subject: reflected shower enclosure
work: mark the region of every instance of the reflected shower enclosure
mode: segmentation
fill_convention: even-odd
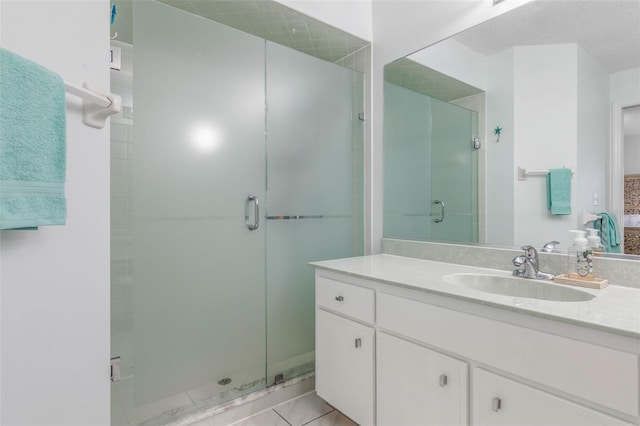
[[[125,397],[131,410],[186,393],[194,407],[175,407],[166,420],[207,409],[229,400],[314,371],[314,277],[308,261],[363,255],[363,123],[356,118],[363,109],[363,74],[316,58],[155,1],[133,2],[133,98],[135,102],[135,120],[129,144],[136,151],[131,161],[131,209],[128,228],[118,230],[120,236],[128,231],[131,243],[132,328],[128,342],[116,346],[130,357],[121,363],[133,390]]]
[[[385,178],[384,195],[384,237],[389,238],[403,238],[459,242],[478,242],[479,236],[478,209],[478,152],[472,140],[478,135],[478,113],[449,102],[443,101],[407,88],[385,81],[384,86],[384,174]]]

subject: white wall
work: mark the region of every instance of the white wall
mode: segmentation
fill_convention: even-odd
[[[382,237],[383,191],[383,161],[382,157],[383,145],[383,70],[385,64],[449,37],[457,33],[529,2],[531,0],[510,0],[494,6],[492,0],[373,0],[372,103],[373,107],[371,121],[372,144],[367,154],[367,162],[372,166],[368,169],[366,178],[368,183],[366,206],[371,223],[367,224],[367,244],[368,252],[376,253],[380,252],[380,241]]]
[[[624,163],[624,174],[640,174],[640,135],[634,135],[632,136],[626,136],[624,142],[624,150],[625,154]]]
[[[580,222],[583,211],[590,212],[601,212],[609,209],[606,205],[608,199],[607,182],[609,178],[609,159],[610,123],[611,107],[609,102],[610,84],[609,74],[603,66],[592,58],[582,49],[578,47],[578,108],[577,171],[576,182],[577,182],[575,211],[578,215],[578,225],[580,229],[584,227]],[[598,205],[594,205],[594,197],[597,198]]]
[[[606,199],[605,188],[609,121],[608,106],[608,76],[605,70],[575,44],[517,47],[492,56],[489,60],[490,68],[488,75],[489,91],[487,110],[489,133],[487,139],[487,182],[492,189],[487,196],[487,217],[488,241],[504,244],[525,243],[541,247],[545,242],[555,239],[568,246],[568,230],[579,227],[580,212],[595,210],[591,205],[592,193],[597,193],[601,203]],[[572,215],[551,215],[546,206],[546,179],[542,177],[530,177],[523,181],[517,180],[517,166],[533,171],[564,167],[575,170],[572,182]],[[499,142],[495,141],[490,128],[498,125],[503,128]],[[594,207],[603,210],[604,206]]]
[[[577,170],[577,65],[577,45],[566,45],[527,46],[514,48],[514,167],[519,166],[530,170],[566,167]],[[556,239],[566,244],[567,231],[575,226],[577,217],[575,209],[577,175],[571,181],[572,215],[551,215],[547,207],[546,177],[531,177],[523,181],[512,178],[515,183],[514,202],[514,241],[541,247],[545,242]]]
[[[109,419],[109,129],[97,130],[83,125],[78,100],[69,98],[67,110],[67,225],[57,227],[44,227],[36,231],[3,231],[0,235],[1,353],[0,376],[0,421],[7,425],[108,425]],[[109,5],[106,0],[78,1],[58,1],[4,0],[0,4],[0,42],[3,47],[37,62],[60,74],[67,82],[79,84],[87,80],[101,87],[109,87],[108,49]]]
[[[491,95],[486,97],[487,101],[486,106],[487,137],[485,142],[486,158],[486,206],[486,241],[497,244],[512,245],[514,240],[514,185],[515,173],[513,168],[514,148],[514,70],[513,66],[514,58],[513,48],[498,53],[489,58],[487,80],[487,90]],[[502,128],[499,139],[494,133],[494,129],[498,126]],[[493,189],[488,192],[487,188]]]
[[[636,99],[640,98],[640,67],[611,74],[610,87],[610,98],[611,102],[621,101],[631,99]]]

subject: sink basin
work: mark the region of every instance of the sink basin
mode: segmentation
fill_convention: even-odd
[[[587,301],[593,299],[595,295],[577,289],[566,287],[537,280],[508,276],[458,273],[445,276],[443,278],[446,282],[473,290],[508,296],[528,298],[553,301],[568,302],[578,302]]]

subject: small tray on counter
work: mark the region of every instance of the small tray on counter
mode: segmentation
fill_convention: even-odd
[[[582,287],[596,289],[602,289],[608,286],[608,280],[600,278],[588,277],[577,277],[571,276],[567,274],[562,274],[554,277],[554,282],[562,284],[565,284]]]

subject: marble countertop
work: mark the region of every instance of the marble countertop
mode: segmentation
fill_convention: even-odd
[[[312,262],[311,265],[317,268],[338,272],[389,284],[402,286],[519,312],[597,329],[629,337],[640,338],[640,289],[612,285],[600,290],[589,289],[546,282],[551,286],[559,286],[568,287],[596,295],[592,300],[581,302],[560,302],[521,297],[507,296],[469,289],[447,282],[443,277],[450,274],[461,273],[489,274],[503,276],[511,276],[511,272],[507,271],[454,264],[385,254]]]

